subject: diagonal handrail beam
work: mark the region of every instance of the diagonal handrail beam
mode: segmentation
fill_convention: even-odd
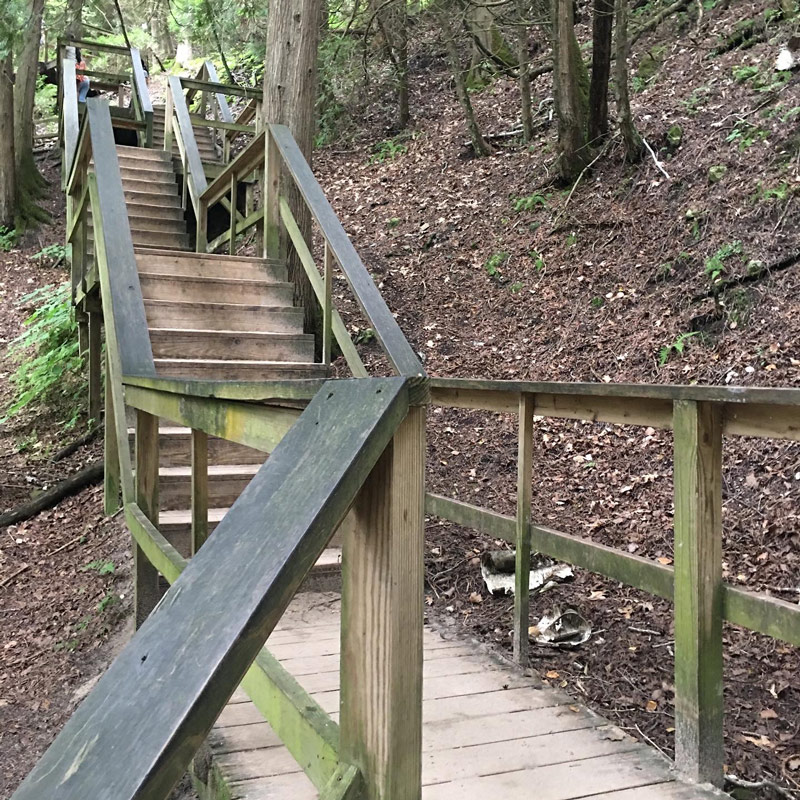
[[[62,800],[67,797],[124,799],[164,797],[176,783],[275,626],[292,597],[348,511],[357,494],[408,412],[409,382],[399,377],[329,382],[318,393],[216,529],[71,719],[13,796],[13,800]]]

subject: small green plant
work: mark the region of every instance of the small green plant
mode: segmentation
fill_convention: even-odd
[[[591,299],[590,304],[593,308],[598,309],[604,305],[605,301],[603,297],[599,296],[596,296]]]
[[[15,387],[15,395],[0,423],[34,403],[52,405],[60,402],[67,415],[67,427],[73,426],[80,414],[84,380],[82,376],[83,358],[79,352],[77,325],[72,315],[69,284],[65,283],[59,286],[47,285],[25,296],[19,302],[20,306],[35,304],[35,309],[24,322],[25,331],[9,345],[9,355],[21,364],[10,378]]]
[[[768,132],[745,120],[739,120],[726,138],[725,142],[736,144],[741,152],[751,147],[757,141],[762,141],[768,137]]]
[[[510,285],[509,290],[512,294],[517,294],[524,288],[524,284],[520,282],[516,282]]]
[[[112,606],[116,604],[118,597],[114,594],[109,592],[101,599],[97,606],[97,613],[103,613],[107,609]]]
[[[785,202],[792,193],[792,189],[788,183],[785,181],[775,187],[764,189],[759,183],[759,192],[756,193],[764,200],[776,200],[779,202]]]
[[[566,246],[570,247],[575,245],[577,241],[577,235],[575,232],[571,232],[566,238]]]
[[[36,253],[30,256],[31,260],[39,261],[41,263],[47,263],[51,266],[55,266],[64,260],[66,256],[66,247],[59,244],[52,244],[44,247]]]
[[[514,211],[518,213],[525,211],[530,211],[540,207],[547,208],[548,204],[548,196],[540,194],[532,194],[534,195],[513,198],[512,203]]]
[[[540,252],[535,249],[531,249],[528,254],[532,261],[537,272],[543,272],[546,267],[546,263],[543,256]]]
[[[407,147],[396,139],[387,139],[377,143],[373,147],[373,154],[370,158],[369,163],[371,164],[382,163],[393,160],[398,156],[407,153]]]
[[[800,115],[800,106],[795,106],[787,112],[780,117],[781,122],[786,122]]]
[[[753,300],[749,292],[742,286],[727,293],[725,304],[729,323],[732,328],[746,326],[749,321],[753,305]]]
[[[10,229],[6,227],[0,227],[0,252],[8,252],[15,246],[17,238],[17,233],[15,229]]]
[[[754,65],[735,65],[732,71],[734,79],[737,83],[743,83],[758,75],[759,71],[759,67]]]
[[[712,256],[705,260],[704,265],[704,271],[712,283],[717,283],[725,271],[725,262],[735,255],[741,255],[743,251],[741,241],[737,240],[730,243],[727,243],[718,249]]]
[[[664,346],[660,348],[658,358],[659,366],[664,366],[669,360],[673,353],[678,355],[683,353],[689,339],[699,334],[699,331],[679,334],[677,338],[669,345]]]
[[[666,262],[661,264],[656,273],[656,281],[661,282],[665,282],[671,278],[674,271],[672,262]]]
[[[703,85],[694,89],[690,95],[682,103],[688,115],[692,116],[696,115],[700,108],[706,104],[709,95],[711,91],[710,86]]]
[[[499,251],[492,254],[484,263],[484,269],[489,277],[496,278],[500,273],[500,268],[508,258],[508,254],[504,251]]]
[[[397,217],[394,217],[387,220],[387,227],[390,229],[394,229],[400,224],[401,220]]]
[[[375,337],[375,332],[371,327],[367,327],[358,331],[356,335],[354,340],[355,344],[365,344],[371,342]]]
[[[116,566],[113,561],[108,561],[94,560],[81,567],[81,571],[94,571],[100,576],[114,574]]]

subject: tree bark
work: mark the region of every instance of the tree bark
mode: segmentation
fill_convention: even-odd
[[[16,197],[16,169],[14,149],[13,62],[11,52],[0,65],[0,141],[7,144],[0,148],[0,228],[6,228],[11,229],[15,227]]]
[[[643,147],[643,142],[633,122],[628,87],[628,70],[627,63],[629,48],[629,44],[627,28],[627,8],[628,0],[616,0],[616,54],[614,70],[616,98],[620,129],[623,138],[627,161],[636,162],[641,158]]]
[[[33,116],[36,85],[38,74],[38,57],[44,4],[44,0],[30,0],[25,30],[22,39],[22,47],[19,55],[14,93],[14,145],[17,168],[19,178],[24,170],[36,169],[33,163]]]
[[[272,0],[267,27],[265,68],[263,90],[262,123],[287,124],[306,159],[311,165],[315,123],[318,36],[321,0]],[[295,287],[295,303],[304,307],[306,332],[314,333],[320,347],[321,319],[317,301],[301,263],[292,249],[287,260],[289,276]],[[311,216],[293,182],[285,177],[282,181],[291,209],[306,240],[311,247]]]
[[[394,70],[397,86],[398,119],[397,126],[400,130],[408,126],[410,118],[408,72],[408,23],[407,0],[393,0],[387,4],[386,0],[373,0],[372,16],[376,21],[385,42],[385,50]]]
[[[588,139],[590,144],[595,144],[608,134],[608,88],[611,66],[614,0],[594,0],[592,67],[589,100]]]
[[[569,182],[575,179],[588,163],[589,155],[586,138],[586,121],[588,101],[588,78],[574,30],[574,11],[573,0],[553,0],[551,7],[552,11],[554,75],[554,93],[558,124],[559,152],[559,169],[562,180]]]
[[[65,34],[67,38],[83,38],[83,27],[82,17],[84,0],[68,0],[67,9],[67,24]]]

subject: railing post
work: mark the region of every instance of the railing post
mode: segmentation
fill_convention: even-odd
[[[89,356],[88,360],[89,382],[89,416],[96,424],[100,419],[101,397],[101,333],[102,315],[97,311],[89,311],[88,316],[88,346]]]
[[[136,416],[135,447],[136,462],[135,487],[136,503],[144,514],[154,525],[158,526],[159,507],[158,486],[159,456],[159,442],[158,417],[137,409]],[[142,625],[159,600],[158,572],[149,561],[135,540],[132,540],[134,554],[135,624],[137,629]]]
[[[118,443],[117,438],[109,364],[109,357],[108,350],[106,350],[105,367],[105,407],[104,430],[104,510],[106,515],[113,515],[119,510],[121,485],[120,476],[120,465],[118,449],[118,445],[129,447],[128,441]]]
[[[265,145],[265,160],[263,196],[264,211],[263,230],[264,241],[263,248],[263,254],[265,258],[279,260],[281,256],[280,239],[280,213],[279,209],[280,189],[280,154],[269,126],[266,126]]]
[[[421,789],[423,570],[424,520],[425,407],[412,407],[370,475],[355,502],[345,531],[343,561],[340,760],[360,768],[366,785],[365,798],[372,800],[419,800]]]
[[[236,252],[235,246],[236,242],[237,214],[237,178],[235,173],[232,173],[230,180],[230,191],[231,195],[230,210],[230,225],[229,254],[233,256]]]
[[[331,362],[332,332],[332,285],[333,257],[329,246],[326,239],[324,245],[324,292],[323,315],[322,356],[322,360],[325,365],[329,366]]]
[[[208,249],[207,232],[208,207],[201,197],[198,200],[196,224],[196,252],[201,253],[206,253]],[[184,182],[187,183],[187,177],[184,172]],[[233,218],[235,226],[235,214]]]
[[[514,617],[514,635],[513,646],[514,658],[520,665],[528,665],[529,641],[528,630],[529,626],[530,590],[532,471],[534,395],[522,393],[519,400],[517,486],[516,535],[515,590]]]
[[[721,485],[722,416],[720,406],[706,402],[677,400],[674,404],[674,443],[675,543],[674,547],[675,655],[675,757],[677,770],[688,780],[721,784],[723,760],[722,556]]]
[[[191,510],[192,514],[191,549],[192,557],[208,537],[208,435],[204,431],[192,429],[191,436]]]
[[[171,88],[169,86],[166,93],[164,124],[164,148],[166,152],[171,154],[173,143],[173,128],[172,124],[173,112],[173,100]],[[185,171],[184,173],[184,181],[186,180]]]

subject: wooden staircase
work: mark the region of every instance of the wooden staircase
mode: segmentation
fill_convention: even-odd
[[[220,156],[215,145],[209,128],[194,125],[193,130],[202,163],[220,163]],[[165,114],[165,105],[153,105],[153,146],[160,152],[164,152]],[[179,158],[180,154],[177,144],[173,141],[172,150],[173,157]]]

